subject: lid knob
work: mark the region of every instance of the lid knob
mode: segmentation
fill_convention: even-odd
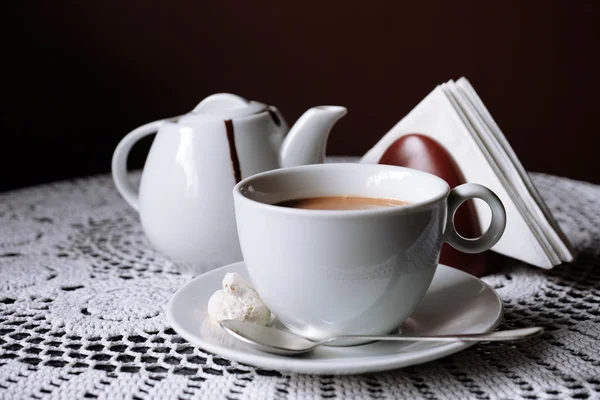
[[[228,109],[232,111],[242,108],[248,107],[251,103],[246,99],[236,95],[228,93],[220,93],[209,96],[204,99],[194,108],[193,113],[205,113],[210,114],[214,112],[220,113]]]

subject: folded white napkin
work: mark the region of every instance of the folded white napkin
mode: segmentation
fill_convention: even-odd
[[[463,77],[456,82],[450,81],[438,86],[380,140],[360,161],[367,163],[377,163],[391,144],[406,134],[418,133],[430,136],[441,144],[450,152],[461,169],[467,182],[475,182],[486,186],[495,192],[504,203],[507,214],[507,225],[503,237],[491,250],[543,268],[550,268],[564,261],[572,261],[573,252],[567,240],[536,190],[513,150],[470,83]],[[483,231],[487,230],[491,216],[488,206],[479,200],[474,203]]]

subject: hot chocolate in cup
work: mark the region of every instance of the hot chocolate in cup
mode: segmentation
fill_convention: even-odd
[[[445,241],[462,252],[475,253],[489,249],[499,240],[504,230],[506,218],[503,205],[494,193],[482,185],[469,183],[450,189],[446,182],[435,175],[408,168],[383,165],[341,163],[312,165],[274,170],[243,179],[233,190],[238,233],[245,262],[253,284],[265,303],[283,324],[291,330],[308,338],[317,340],[340,334],[385,334],[394,331],[413,311],[424,297],[436,270],[442,245]],[[473,239],[462,238],[456,231],[452,222],[454,213],[461,203],[474,197],[484,200],[492,210],[491,225],[481,237]],[[352,202],[360,205],[348,208]]]

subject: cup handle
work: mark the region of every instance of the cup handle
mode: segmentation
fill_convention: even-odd
[[[448,212],[444,240],[457,250],[470,254],[479,253],[488,250],[498,242],[504,231],[506,223],[506,216],[505,209],[501,201],[496,194],[484,186],[473,183],[467,183],[451,189],[448,199]],[[492,213],[491,223],[486,232],[478,238],[466,238],[461,236],[456,230],[454,223],[454,216],[456,211],[463,202],[474,198],[478,198],[486,202],[490,208]]]
[[[137,141],[146,136],[157,132],[168,120],[165,119],[149,123],[141,126],[130,132],[120,142],[113,153],[112,162],[112,176],[118,190],[124,199],[137,211],[139,211],[139,199],[136,191],[129,181],[127,171],[127,160],[130,150]]]

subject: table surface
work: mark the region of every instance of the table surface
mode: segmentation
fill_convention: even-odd
[[[533,180],[579,253],[576,262],[547,271],[508,260],[505,270],[483,279],[497,290],[505,303],[506,313],[500,328],[540,325],[546,328],[544,335],[525,342],[477,345],[457,354],[430,363],[389,372],[358,376],[332,376],[288,375],[244,365],[205,352],[188,344],[167,325],[163,311],[173,292],[191,277],[179,274],[175,265],[153,249],[143,235],[137,214],[121,199],[108,175],[55,183],[0,194],[0,398],[114,398],[155,399],[169,398],[246,399],[330,398],[489,399],[573,399],[600,398],[600,186],[534,173]]]

